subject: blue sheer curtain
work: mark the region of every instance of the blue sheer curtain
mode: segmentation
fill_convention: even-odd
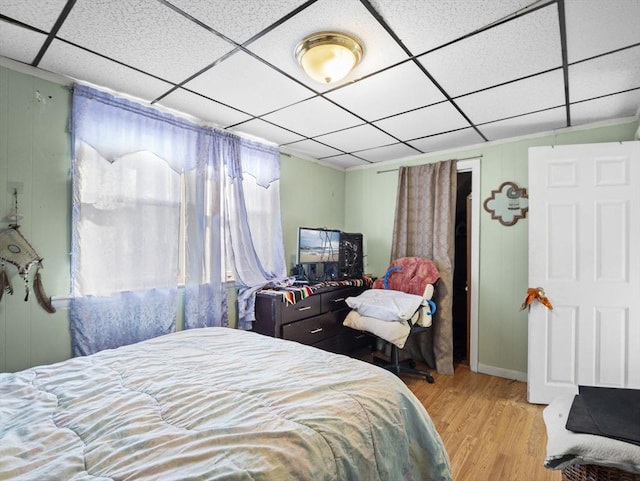
[[[81,85],[74,87],[72,121],[73,159],[72,254],[72,298],[70,307],[73,355],[84,355],[153,337],[175,330],[178,304],[178,280],[181,273],[184,280],[184,328],[228,325],[227,295],[224,280],[226,258],[231,258],[238,291],[238,328],[250,329],[254,318],[255,292],[263,286],[288,282],[282,237],[279,197],[280,158],[277,148],[241,138],[230,133],[200,126],[161,111]],[[184,228],[184,240],[178,235],[182,224]],[[226,233],[226,252],[222,232]]]
[[[225,183],[225,204],[224,213],[229,255],[233,263],[233,270],[238,290],[238,329],[250,329],[255,318],[255,296],[257,291],[267,285],[276,285],[289,282],[286,273],[280,212],[279,182],[280,178],[280,156],[276,148],[231,135],[222,135],[219,139],[219,152],[224,161],[226,170]]]
[[[180,246],[180,217],[184,202],[186,248],[185,327],[226,324],[226,301],[221,279],[219,185],[220,159],[215,156],[214,142],[215,132],[163,112],[78,84],[73,90],[72,135],[74,147],[72,224],[72,298],[70,307],[73,355],[86,355],[102,349],[117,347],[173,331],[176,323]]]
[[[223,242],[221,233],[222,187],[222,159],[219,154],[217,147],[221,134],[213,129],[203,129],[198,140],[198,157],[195,169],[185,173],[186,204],[185,209],[186,236],[185,253],[185,279],[184,320],[185,328],[220,326],[228,326],[228,314],[226,289],[223,281],[225,272]]]
[[[88,355],[106,349],[110,349],[155,337],[174,331],[177,301],[177,289],[160,290],[154,289],[142,293],[128,292],[116,293],[108,297],[99,297],[91,296],[71,298],[71,335],[74,356]]]

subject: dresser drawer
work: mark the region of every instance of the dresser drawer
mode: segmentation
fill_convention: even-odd
[[[340,337],[340,352],[344,353],[348,353],[360,348],[367,346],[373,349],[376,338],[368,333],[352,329],[343,325]]]
[[[348,287],[350,288],[345,288],[334,291],[326,292],[321,294],[321,308],[322,312],[331,311],[335,311],[347,308],[348,307],[345,301],[347,297],[354,297],[358,295],[362,292],[362,288],[358,287]]]
[[[321,296],[313,295],[293,304],[282,304],[282,314],[281,318],[283,324],[314,316],[320,314],[321,310]]]
[[[328,285],[314,290],[312,295],[293,304],[283,303],[283,297],[279,291],[270,289],[258,293],[256,297],[255,310],[256,319],[252,330],[264,335],[291,340],[334,352],[343,353],[350,353],[352,348],[366,343],[366,339],[362,337],[362,333],[350,330],[342,325],[345,317],[350,309],[346,304],[346,298],[355,297],[368,288],[363,286],[341,285]]]
[[[335,353],[343,354],[345,353],[342,348],[341,343],[340,336],[333,336],[323,340],[312,345],[315,347],[327,351]]]
[[[291,323],[282,326],[282,338],[291,340],[306,344],[313,344],[335,335],[339,332],[340,326],[338,313],[330,312],[321,315]]]

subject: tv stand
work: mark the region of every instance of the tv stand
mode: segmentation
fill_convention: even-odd
[[[299,289],[312,288],[314,293],[304,298],[295,298],[296,287],[285,290],[261,290],[256,295],[254,331],[269,336],[287,339],[314,346],[329,351],[344,354],[348,354],[361,347],[372,346],[375,338],[369,334],[343,326],[344,319],[350,310],[345,301],[347,297],[355,297],[371,286],[359,279],[324,283],[299,287]]]

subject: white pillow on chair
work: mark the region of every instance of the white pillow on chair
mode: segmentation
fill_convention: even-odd
[[[342,323],[346,326],[361,331],[365,331],[394,344],[398,347],[402,349],[405,344],[410,332],[410,328],[407,322],[403,321],[399,322],[390,322],[384,321],[371,317],[363,316],[354,310],[351,310]]]
[[[381,289],[370,289],[355,297],[348,297],[346,300],[347,305],[359,313],[361,316],[370,317],[385,321],[389,321],[408,320],[412,318],[420,306],[426,303],[424,297],[410,294],[400,291]]]

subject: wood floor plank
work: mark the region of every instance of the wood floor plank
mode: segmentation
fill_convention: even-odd
[[[423,379],[402,376],[405,382],[427,409],[442,438],[450,457],[454,479],[460,481],[561,481],[561,472],[546,469],[543,465],[546,446],[546,433],[542,416],[544,406],[529,404],[526,400],[526,383],[482,374],[472,373],[466,365],[458,365],[453,376],[444,376],[433,373],[436,383],[428,384]]]
[[[561,481],[561,471],[545,469],[543,465],[546,447],[546,432],[542,416],[544,406],[529,404],[526,399],[527,391],[526,383],[473,372],[465,365],[457,365],[453,376],[439,375],[432,371],[436,383],[430,384],[422,378],[411,376],[401,376],[406,384],[427,409],[441,437],[449,455],[455,481]]]

